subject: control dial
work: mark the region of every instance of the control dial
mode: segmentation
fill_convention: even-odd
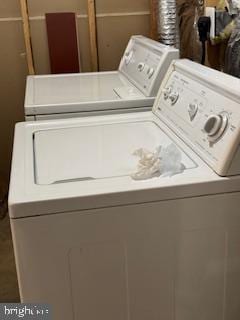
[[[170,92],[169,98],[171,102],[171,105],[177,104],[175,103],[178,101],[179,97],[179,93],[177,92],[172,92],[171,94]]]
[[[170,94],[171,94],[172,90],[172,87],[168,87],[164,89],[163,90],[164,99],[167,100],[168,99]]]
[[[127,52],[125,55],[125,63],[127,66],[130,62],[133,56],[133,51],[129,51],[131,52]]]
[[[137,67],[140,72],[142,72],[143,71],[145,67],[145,63],[141,62],[137,65],[139,66]]]
[[[207,133],[209,141],[211,142],[215,142],[222,136],[226,129],[228,124],[228,115],[225,113],[220,113],[222,114],[214,115],[210,115],[207,120],[204,126],[204,131]]]

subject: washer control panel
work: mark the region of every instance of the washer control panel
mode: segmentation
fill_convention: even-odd
[[[173,64],[162,86],[154,106],[154,112],[181,138],[209,164],[215,171],[221,175],[225,174],[231,163],[240,143],[240,96],[238,102],[235,91],[231,94],[231,86],[228,90],[223,86],[227,84],[226,77],[231,78],[233,85],[235,82],[235,89],[239,84],[238,91],[240,87],[240,80],[213,70],[208,75],[207,68],[196,64],[192,62],[183,60]],[[223,77],[222,81],[217,82],[218,77]],[[177,65],[181,67],[178,71]],[[183,69],[186,64],[186,70]]]
[[[166,46],[150,39],[146,38],[142,36],[133,36],[130,41],[124,54],[119,67],[119,71],[125,76],[146,96],[156,96],[159,89],[161,83],[170,65],[173,60],[179,58],[179,51],[174,48]]]

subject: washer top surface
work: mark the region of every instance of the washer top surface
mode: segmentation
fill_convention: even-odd
[[[80,77],[78,74],[64,75],[58,76],[60,75],[45,76],[35,76],[32,83],[34,92],[32,104],[37,105],[50,105],[75,103],[77,101],[81,102],[115,100],[121,99],[121,96],[117,93],[119,88],[123,87],[129,90],[129,98],[144,98],[143,94],[129,82],[118,72],[105,73],[83,74]]]
[[[65,212],[110,206],[156,201],[206,194],[216,189],[211,187],[211,182],[227,181],[216,174],[189,148],[177,137],[151,112],[138,113],[107,116],[90,117],[66,120],[57,120],[21,123],[16,126],[9,199],[10,217],[15,218],[53,213]],[[136,160],[131,153],[140,147],[154,148],[161,144],[166,145],[173,142],[182,153],[183,162],[187,170],[171,177],[161,177],[143,181],[135,181],[129,176],[136,171]],[[219,184],[221,191],[224,185]]]
[[[34,135],[35,174],[36,184],[45,185],[64,183],[72,181],[81,181],[119,177],[130,176],[136,171],[138,160],[132,153],[136,150],[142,148],[153,151],[160,145],[166,147],[172,143],[171,139],[163,132],[155,122],[151,121],[118,123],[102,125],[92,125],[69,128],[54,129],[38,131]],[[196,167],[195,163],[180,149],[182,156],[182,162],[186,169],[188,169]]]
[[[119,66],[118,71],[108,72],[87,73],[52,75],[46,75],[28,76],[27,81],[25,100],[25,115],[28,116],[52,114],[71,113],[89,111],[117,110],[126,108],[131,109],[131,108],[152,107],[155,98],[162,80],[172,60],[179,58],[179,51],[142,36],[132,36],[128,44]]]

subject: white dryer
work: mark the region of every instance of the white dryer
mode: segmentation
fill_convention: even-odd
[[[28,76],[25,97],[25,114],[26,120],[41,120],[84,116],[89,115],[96,115],[110,113],[121,113],[151,110],[160,85],[172,61],[179,58],[179,51],[173,47],[169,47],[142,36],[132,36],[121,61],[118,71],[108,72],[89,73],[34,76]]]
[[[240,110],[240,80],[183,59],[173,63],[165,78],[152,111],[148,112],[71,119],[20,123],[16,125],[9,199],[9,209],[21,298],[23,302],[45,302],[52,305],[55,319],[100,320],[154,320],[159,319],[204,320],[235,320],[240,318],[239,298],[240,294]],[[159,145],[166,146],[173,143],[181,154],[184,171],[176,175],[155,178],[144,181],[134,181],[130,175],[135,171],[137,162],[132,153],[137,147],[153,150]]]

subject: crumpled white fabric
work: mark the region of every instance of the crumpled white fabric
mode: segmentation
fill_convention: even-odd
[[[180,150],[173,144],[168,145],[170,146],[165,147],[159,146],[153,153],[145,149],[139,149],[134,151],[133,155],[139,157],[140,159],[137,167],[137,171],[130,177],[135,180],[145,180],[161,176],[172,176],[182,172],[186,169],[182,163],[182,156]]]

